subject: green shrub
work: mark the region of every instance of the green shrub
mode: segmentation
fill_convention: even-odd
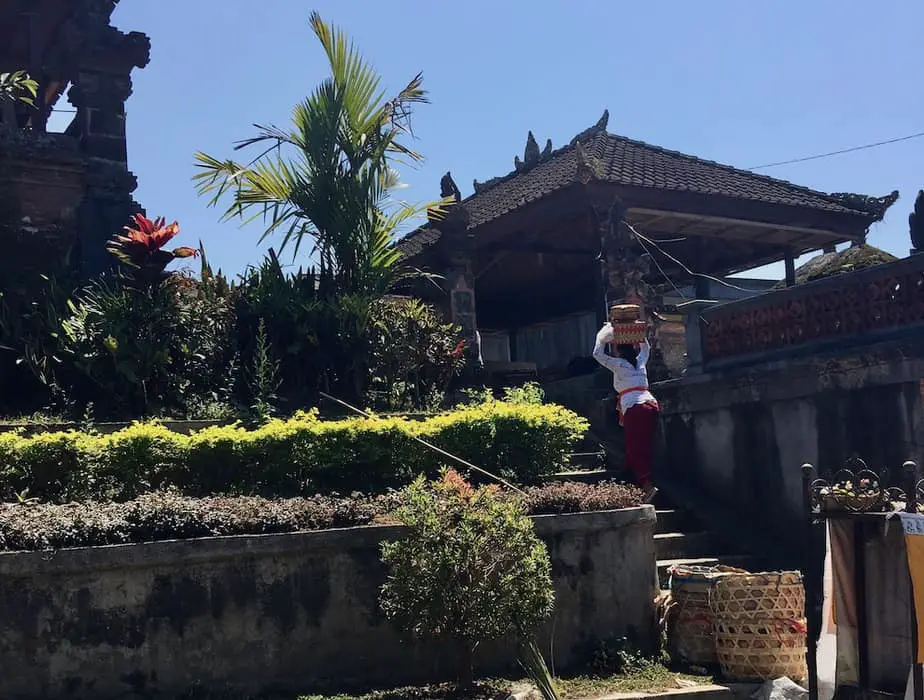
[[[270,499],[253,496],[232,496],[192,498],[169,492],[157,492],[124,502],[87,502],[62,505],[48,503],[26,504],[0,504],[0,550],[21,550],[102,545],[219,535],[279,533],[357,526],[393,520],[390,516],[400,502],[396,492],[374,495],[355,494],[348,497],[314,495],[306,498]],[[587,500],[587,510],[609,510],[639,505],[641,495],[633,501],[626,500],[627,487],[615,483],[595,486],[580,485],[585,494],[596,494]],[[526,499],[520,499],[529,514],[560,512],[558,500],[544,487],[526,487]],[[501,492],[502,498],[514,498],[509,492]],[[0,450],[4,449],[4,436],[0,434]]]
[[[385,615],[403,631],[415,637],[451,639],[460,646],[460,681],[467,686],[473,681],[473,654],[479,644],[511,634],[527,640],[551,612],[554,600],[548,553],[518,501],[503,497],[495,486],[474,489],[455,472],[448,469],[440,480],[428,484],[421,476],[405,491],[403,502],[394,515],[408,530],[404,538],[382,544],[382,559],[390,571],[380,599]]]
[[[107,436],[74,432],[41,434],[31,437],[11,433],[0,435],[0,497],[8,502],[28,488],[29,495],[43,501],[58,502],[84,498],[124,500],[165,487],[175,487],[186,495],[200,496],[218,493],[286,497],[317,493],[380,492],[409,485],[417,475],[436,476],[447,459],[412,439],[417,436],[478,466],[522,484],[532,484],[565,467],[572,448],[586,430],[586,421],[570,411],[555,405],[512,404],[494,401],[467,407],[419,421],[399,417],[321,421],[315,413],[300,413],[287,420],[275,419],[251,431],[238,426],[213,427],[188,435],[177,434],[155,423],[138,423]]]

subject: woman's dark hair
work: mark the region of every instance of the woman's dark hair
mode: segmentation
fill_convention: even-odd
[[[637,367],[638,350],[635,346],[627,344],[618,344],[616,347],[617,356],[629,362],[633,367]]]

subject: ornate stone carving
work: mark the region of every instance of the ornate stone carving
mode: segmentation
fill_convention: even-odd
[[[123,227],[128,224],[131,216],[136,213],[143,213],[143,209],[131,196],[137,185],[137,177],[118,163],[100,158],[89,158],[87,172],[87,195],[78,210],[78,225],[80,253],[83,274],[89,277],[101,273],[112,265],[111,257],[106,251],[106,243],[114,235],[122,231]]]
[[[596,157],[588,153],[580,142],[576,142],[575,146],[577,161],[575,176],[576,181],[586,184],[592,180],[601,178],[603,174],[603,165]]]
[[[924,190],[920,190],[915,200],[913,210],[909,215],[909,231],[912,244],[915,252],[919,252],[924,251]]]
[[[465,345],[466,371],[470,377],[479,370],[480,344],[477,329],[477,314],[475,284],[472,263],[473,234],[468,231],[468,212],[462,207],[452,207],[441,225],[442,239],[447,247],[447,264],[444,274],[450,301],[450,314],[453,322],[461,327]]]
[[[552,143],[551,139],[547,139],[545,146],[542,151],[540,155],[540,161],[544,161],[551,157],[552,151]]]
[[[496,177],[482,183],[475,179],[473,182],[473,188],[476,194],[490,189],[503,180],[510,176],[502,176],[500,177]],[[515,159],[515,161],[519,159]]]
[[[527,167],[531,167],[538,164],[541,155],[539,147],[531,130],[528,133],[526,145],[524,151],[524,165]]]
[[[703,331],[706,361],[724,359],[777,350],[810,343],[833,341],[870,332],[924,323],[924,258],[914,256],[907,259],[844,275],[807,287],[795,287],[756,299],[724,305],[704,314]]]
[[[461,193],[458,187],[452,178],[451,174],[448,170],[442,177],[440,181],[440,196],[444,199],[452,197],[457,204],[462,201]]]
[[[881,221],[886,212],[899,198],[899,192],[896,190],[888,195],[881,197],[876,197],[847,193],[833,193],[829,196],[838,203],[846,207],[858,211],[865,212],[875,215],[874,221]]]
[[[650,271],[649,261],[625,222],[626,206],[618,200],[607,206],[594,208],[600,237],[602,274],[603,274],[606,308],[615,303],[630,303],[639,305],[652,330],[651,335],[652,350],[648,366],[649,378],[653,383],[671,378],[658,339],[658,329],[661,318],[657,312],[662,300],[660,295],[647,283],[646,278]]]
[[[606,132],[609,116],[608,110],[604,110],[603,114],[596,124],[589,128],[581,132],[574,137],[570,143],[570,145],[574,145],[580,142],[586,141],[600,133]]]

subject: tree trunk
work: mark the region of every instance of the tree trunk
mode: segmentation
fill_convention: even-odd
[[[459,684],[462,689],[466,689],[471,688],[474,684],[474,646],[464,642],[461,646],[459,673]]]

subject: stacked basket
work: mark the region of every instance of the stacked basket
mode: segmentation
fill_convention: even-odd
[[[714,625],[711,604],[713,587],[718,579],[731,574],[745,574],[744,570],[721,566],[711,567],[677,565],[671,568],[670,585],[672,608],[671,614],[670,653],[674,658],[690,664],[709,666],[718,663]]]
[[[804,619],[805,594],[801,575],[797,572],[754,574],[731,574],[717,579],[711,590],[711,609],[714,621],[716,653],[724,675],[730,680],[747,681],[760,681],[785,677],[798,681],[806,679],[806,631]]]
[[[622,344],[633,345],[640,343],[645,339],[647,331],[647,323],[640,319],[641,308],[637,305],[631,304],[618,304],[610,307],[610,323],[613,330],[613,343],[618,345]]]

